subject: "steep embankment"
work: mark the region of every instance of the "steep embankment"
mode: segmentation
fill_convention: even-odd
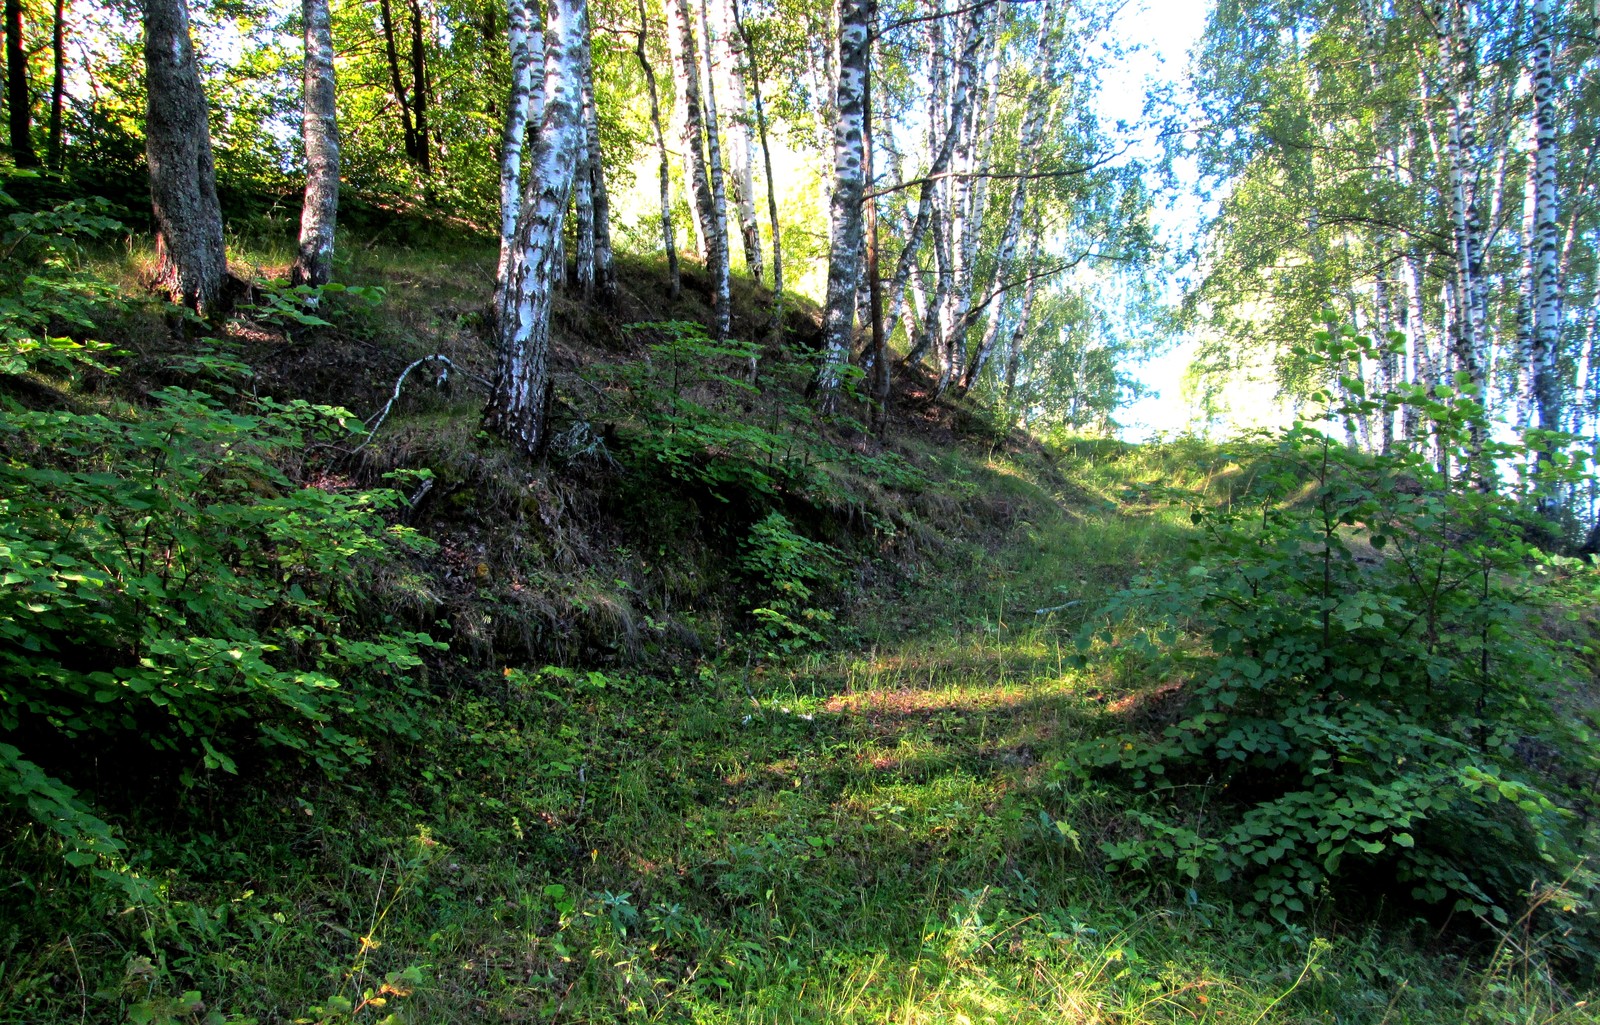
[[[1130,838],[1120,794],[1074,772],[1069,756],[1081,741],[1165,720],[1169,687],[1132,649],[1080,664],[1073,639],[1112,591],[1176,556],[1194,524],[1150,496],[1170,486],[1225,488],[1240,466],[1203,445],[1144,450],[1096,440],[1053,449],[988,429],[970,408],[904,401],[886,444],[813,416],[804,400],[807,311],[794,307],[786,346],[711,343],[683,323],[704,315],[695,302],[659,309],[646,267],[630,271],[628,307],[608,314],[565,306],[558,437],[547,466],[526,466],[480,431],[474,382],[491,368],[478,313],[487,255],[371,251],[358,254],[349,280],[388,288],[383,306],[342,305],[332,328],[284,333],[268,318],[236,323],[218,352],[255,366],[254,390],[379,411],[403,367],[436,352],[457,372],[412,376],[379,432],[292,454],[285,488],[347,495],[400,469],[405,501],[387,515],[418,534],[347,583],[360,598],[351,629],[427,629],[451,648],[425,651],[407,689],[375,693],[369,715],[406,710],[406,728],[372,735],[366,761],[332,776],[278,757],[228,775],[189,765],[78,764],[71,779],[123,830],[137,869],[160,890],[138,907],[65,864],[51,838],[23,825],[0,853],[11,886],[0,909],[0,1022],[378,1021],[394,1011],[407,1021],[998,1022],[1585,1021],[1534,959],[1508,944],[1490,966],[1426,931],[1361,929],[1328,913],[1264,931],[1224,903],[1161,876],[1111,876],[1100,844]],[[134,400],[159,383],[203,384],[215,363],[175,370],[170,344],[153,331],[122,375],[99,386]],[[739,321],[750,337],[766,338],[758,292],[745,288]]]

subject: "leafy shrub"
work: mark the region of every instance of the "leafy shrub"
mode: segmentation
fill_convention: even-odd
[[[1128,643],[1170,653],[1185,628],[1210,642],[1198,655],[1167,655],[1168,669],[1188,679],[1181,716],[1153,737],[1127,733],[1081,745],[1079,767],[1113,771],[1135,788],[1198,785],[1207,796],[1204,814],[1151,802],[1131,811],[1136,837],[1102,845],[1112,862],[1136,868],[1172,865],[1184,879],[1243,882],[1249,903],[1284,924],[1305,913],[1333,880],[1366,870],[1409,883],[1411,895],[1505,923],[1508,906],[1533,878],[1561,880],[1577,870],[1578,857],[1558,790],[1527,767],[1517,752],[1530,742],[1562,745],[1549,694],[1565,667],[1536,618],[1570,589],[1592,580],[1591,570],[1541,552],[1523,538],[1528,504],[1578,464],[1570,459],[1545,460],[1546,473],[1510,486],[1495,481],[1495,466],[1526,457],[1526,446],[1484,442],[1481,408],[1463,388],[1366,398],[1352,377],[1344,382],[1357,396],[1318,424],[1299,423],[1282,435],[1247,493],[1220,507],[1195,506],[1191,518],[1198,532],[1187,571],[1145,577],[1111,602],[1112,624],[1139,624]],[[1364,455],[1335,440],[1345,416],[1391,414],[1409,404],[1422,415],[1432,444],[1399,442],[1388,455]],[[1319,332],[1307,354],[1329,370],[1378,352],[1370,341],[1345,328]],[[1089,627],[1079,642],[1085,648],[1114,640],[1112,629]],[[1594,762],[1593,747],[1569,745],[1567,757]]]
[[[814,607],[813,587],[833,582],[837,578],[838,554],[832,547],[795,532],[792,522],[775,510],[752,528],[741,553],[741,564],[767,594],[763,602],[749,611],[761,634],[780,652],[786,653],[826,640],[823,632],[833,620],[832,612]]]
[[[128,882],[119,842],[71,789],[49,775],[33,752],[87,744],[125,756],[127,747],[174,754],[190,782],[193,767],[232,772],[250,748],[308,757],[333,776],[369,761],[372,737],[413,734],[425,693],[411,678],[430,639],[417,632],[354,631],[364,567],[394,546],[420,542],[382,516],[401,500],[395,492],[298,484],[279,465],[286,457],[359,428],[341,410],[254,398],[233,409],[207,393],[167,387],[138,407],[83,411],[67,393],[51,408],[28,408],[12,398],[0,400],[0,580],[0,760],[0,788],[67,844],[67,859]],[[10,255],[0,262],[0,278],[23,284],[0,310],[0,373],[71,369],[93,346],[51,337],[52,324],[90,326],[101,287],[76,270],[71,232],[102,230],[106,224],[74,206],[45,214],[14,216]],[[200,354],[206,370],[227,373],[231,363]]]

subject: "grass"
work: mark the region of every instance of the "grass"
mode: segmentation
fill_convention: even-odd
[[[1457,942],[1428,922],[1352,923],[1328,905],[1301,927],[1270,930],[1172,879],[1109,875],[1098,845],[1126,829],[1117,797],[1064,765],[1077,741],[1120,729],[1159,685],[1130,654],[1074,669],[1072,638],[1114,590],[1181,557],[1191,524],[1164,496],[1182,486],[1225,500],[1249,466],[1195,442],[1149,447],[1075,438],[1054,447],[934,444],[911,433],[893,444],[929,485],[892,495],[841,470],[843,494],[897,530],[876,582],[841,589],[833,647],[778,658],[747,636],[704,652],[595,660],[601,668],[549,670],[457,623],[457,652],[433,670],[439,698],[424,737],[382,752],[373,770],[345,780],[197,781],[175,806],[170,790],[129,794],[120,815],[164,890],[162,903],[133,910],[86,886],[30,826],[1,839],[0,956],[0,1022],[377,1022],[396,1011],[408,1022],[979,1023],[1578,1023],[1596,1018],[1540,961],[1537,938],[1512,932],[1492,951]],[[525,523],[547,563],[547,578],[514,579],[509,548],[478,555],[467,532],[440,538],[461,579],[423,576],[384,588],[435,615],[447,586],[477,596],[450,615],[484,615],[483,594],[535,594],[502,618],[555,620],[584,606],[598,631],[647,633],[667,594],[723,601],[689,579],[710,568],[718,541],[710,535],[644,547],[597,524],[604,509],[575,490],[532,497],[478,450],[469,397],[414,398],[373,458],[461,471],[458,513]],[[389,287],[391,303],[347,332],[350,366],[378,357],[337,387],[364,414],[392,380],[387,366],[434,350],[481,361],[466,331],[486,250],[460,254],[473,274],[441,274],[437,252],[356,248],[349,280]],[[713,638],[735,629],[735,609],[691,607],[683,616],[714,618]],[[276,373],[289,382],[298,364],[289,345]],[[632,551],[656,552],[646,580]]]

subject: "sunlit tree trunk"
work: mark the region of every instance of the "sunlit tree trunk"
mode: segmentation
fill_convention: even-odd
[[[290,276],[293,284],[325,285],[331,279],[339,192],[340,143],[337,117],[334,57],[328,0],[303,0],[305,62],[303,72],[303,120],[302,131],[307,167],[305,195],[302,210],[298,255]]]
[[[1452,352],[1457,369],[1467,374],[1472,383],[1482,390],[1485,383],[1484,349],[1486,345],[1487,296],[1481,216],[1475,188],[1469,180],[1471,159],[1477,148],[1476,127],[1472,109],[1470,43],[1465,37],[1463,0],[1443,0],[1438,23],[1441,47],[1446,60],[1449,88],[1446,97],[1449,201],[1455,238],[1458,315],[1455,319]]]
[[[730,0],[736,30],[740,36],[749,71],[748,78],[754,106],[757,131],[763,157],[772,250],[774,303],[772,325],[772,333],[776,338],[781,325],[784,284],[783,273],[781,233],[767,122],[761,89],[761,73],[752,39],[743,21],[738,0]]]
[[[967,108],[978,71],[978,56],[984,40],[984,9],[978,9],[970,13],[964,25],[963,43],[957,63],[957,74],[947,116],[931,116],[944,106],[935,85],[929,96],[929,141],[933,159],[920,187],[916,214],[901,250],[889,288],[892,297],[902,295],[916,265],[919,250],[927,234],[936,202],[942,187],[942,177],[949,168],[957,140],[956,126],[964,123]],[[897,301],[884,328],[884,336],[891,336],[898,322],[900,306]]]
[[[718,253],[718,259],[712,269],[712,338],[725,339],[731,331],[730,254],[727,209],[726,184],[722,155],[712,56],[715,51],[707,0],[700,0],[701,25],[706,61],[704,123],[707,145],[707,157],[712,199],[712,219],[713,243]]]
[[[677,103],[676,108],[684,154],[685,170],[690,183],[690,203],[699,252],[709,271],[716,262],[714,232],[714,212],[705,154],[705,135],[699,74],[700,63],[687,0],[664,0],[668,21],[668,34],[673,63]]]
[[[864,185],[864,90],[868,73],[870,37],[867,0],[841,0],[839,30],[839,72],[835,97],[834,168],[830,220],[830,255],[823,330],[823,362],[818,379],[821,407],[826,413],[836,409],[842,376],[851,348],[857,284],[863,263],[862,197]]]
[[[175,301],[208,316],[221,311],[226,273],[226,261],[220,205],[217,197],[206,101],[201,87],[184,0],[144,0],[144,44],[147,95],[146,152],[157,229],[158,281]]]
[[[504,320],[500,332],[500,361],[486,416],[486,423],[526,455],[538,456],[547,437],[550,388],[549,343],[554,296],[566,270],[559,262],[559,246],[580,148],[583,144],[581,67],[587,0],[548,0],[546,7],[548,52],[545,60],[543,118],[530,153],[527,183],[523,194]]]
[[[542,77],[536,74],[543,62],[543,33],[536,27],[533,0],[508,0],[508,43],[510,58],[511,84],[502,139],[500,167],[500,246],[493,309],[497,325],[503,320],[509,272],[512,261],[522,193],[521,182],[522,153],[530,119],[533,94],[542,92]]]
[[[676,300],[681,294],[681,282],[672,209],[669,154],[662,124],[658,91],[654,70],[647,51],[648,19],[643,0],[638,1],[640,25],[635,52],[645,76],[650,101],[651,119],[659,155],[658,169],[661,213],[661,229],[668,269],[670,296]]]
[[[717,37],[723,44],[722,50],[725,60],[725,94],[728,98],[729,180],[739,227],[747,271],[759,283],[765,275],[758,217],[756,211],[753,153],[755,147],[746,70],[749,65],[746,45],[731,12],[732,0],[717,0]]]

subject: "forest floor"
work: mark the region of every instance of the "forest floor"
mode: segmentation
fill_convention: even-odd
[[[310,779],[203,784],[177,819],[157,795],[132,815],[147,862],[164,873],[160,914],[69,900],[82,884],[63,866],[15,845],[0,845],[0,867],[29,881],[8,896],[0,953],[0,1022],[380,1022],[393,1012],[408,1022],[989,1023],[1592,1022],[1594,1013],[1550,975],[1523,935],[1463,937],[1445,921],[1387,914],[1379,926],[1327,904],[1295,926],[1266,926],[1171,879],[1109,874],[1098,845],[1126,836],[1119,795],[1076,773],[1066,756],[1076,742],[1162,719],[1172,688],[1129,652],[1074,669],[1073,636],[1113,590],[1181,557],[1190,526],[1186,512],[1149,497],[1170,485],[1217,493],[1242,468],[1198,442],[1144,448],[1091,439],[1051,447],[953,431],[943,422],[907,431],[895,448],[928,482],[914,501],[929,532],[889,538],[892,566],[857,562],[832,591],[820,642],[779,654],[734,633],[739,617],[670,613],[701,629],[698,653],[666,645],[668,608],[642,597],[653,558],[668,572],[692,573],[672,550],[716,547],[716,502],[680,534],[592,535],[555,554],[543,594],[565,593],[569,612],[641,637],[629,658],[511,658],[495,628],[433,670],[440,699],[423,736],[339,782]],[[439,350],[480,371],[487,357],[464,341],[472,303],[432,257],[382,251],[363,258],[351,276],[388,285],[390,317],[344,350],[385,352],[347,397],[363,413],[394,379],[387,366]],[[395,417],[380,462],[470,453],[476,396],[422,397]],[[438,540],[475,568],[427,582],[434,591],[473,590],[476,611],[525,599],[520,579],[491,595],[502,570],[495,542],[441,521]],[[282,382],[339,369],[290,345],[257,365]],[[549,613],[530,599],[510,617]]]

